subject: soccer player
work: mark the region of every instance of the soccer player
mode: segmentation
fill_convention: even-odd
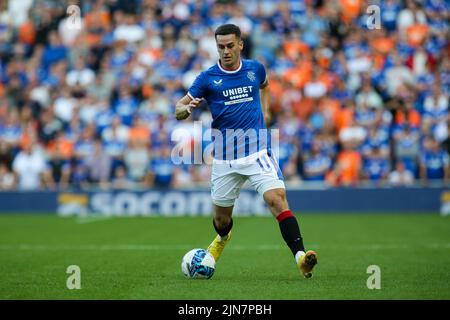
[[[198,107],[203,100],[207,100],[213,119],[211,126],[213,130],[214,144],[211,184],[211,193],[215,211],[213,225],[218,235],[207,249],[217,262],[226,244],[230,241],[233,223],[232,216],[234,201],[238,198],[242,184],[248,179],[258,193],[262,195],[270,210],[278,221],[282,236],[294,256],[301,274],[306,278],[310,278],[317,261],[317,254],[313,251],[306,251],[297,220],[289,208],[286,198],[284,180],[278,165],[272,154],[268,141],[265,123],[270,120],[269,105],[269,83],[264,66],[257,61],[240,59],[243,43],[239,27],[232,24],[226,24],[218,27],[215,32],[215,36],[219,57],[218,63],[202,73],[197,77],[185,96],[176,103],[176,119],[181,120],[188,118],[194,108]]]

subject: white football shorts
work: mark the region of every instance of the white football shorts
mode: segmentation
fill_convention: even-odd
[[[214,159],[212,164],[211,185],[211,194],[213,203],[218,206],[223,207],[228,207],[233,206],[235,201],[239,196],[242,185],[248,179],[253,188],[262,196],[267,191],[272,189],[285,188],[282,174],[277,162],[273,155],[269,156],[267,150],[263,150],[246,157],[234,160],[220,160]]]

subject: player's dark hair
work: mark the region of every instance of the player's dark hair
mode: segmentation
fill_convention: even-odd
[[[233,34],[237,37],[236,38],[240,39],[241,35],[241,31],[239,27],[233,24],[225,24],[218,27],[215,32],[215,37],[216,39],[218,35],[224,35]]]

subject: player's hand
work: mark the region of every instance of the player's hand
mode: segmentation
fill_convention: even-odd
[[[191,100],[187,106],[187,107],[190,113],[193,110],[191,109],[198,107],[203,100],[205,99],[202,98],[193,98],[195,99]]]

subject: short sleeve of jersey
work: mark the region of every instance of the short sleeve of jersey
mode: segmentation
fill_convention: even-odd
[[[260,85],[262,85],[266,80],[266,71],[264,65],[259,62],[256,62],[256,70],[258,78],[259,80],[260,78]]]
[[[205,72],[203,72],[199,75],[198,75],[194,82],[191,86],[188,91],[188,94],[192,99],[197,98],[201,98],[205,97],[205,80],[206,76]]]

